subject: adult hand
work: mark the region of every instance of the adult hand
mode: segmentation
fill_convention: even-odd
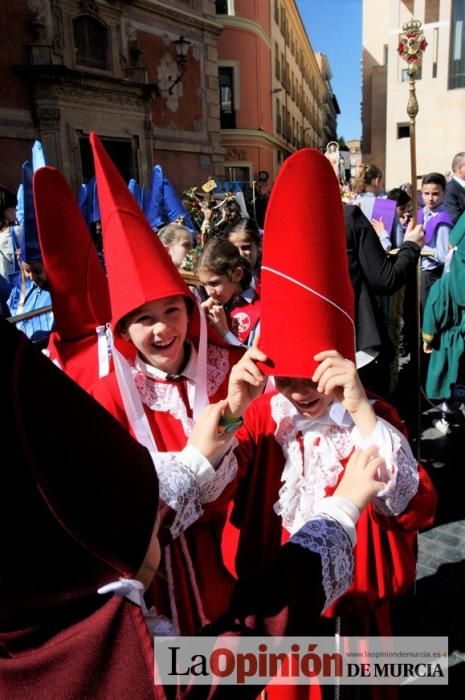
[[[382,217],[381,216],[378,220],[376,219],[371,219],[371,223],[377,234],[380,238],[384,233],[387,233],[384,222]]]
[[[425,237],[423,228],[421,224],[414,225],[414,222],[411,220],[408,225],[404,237],[404,242],[408,241],[416,243],[421,249],[425,244]]]

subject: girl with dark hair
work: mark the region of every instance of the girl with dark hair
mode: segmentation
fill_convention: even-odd
[[[236,246],[242,256],[248,260],[252,271],[252,285],[256,290],[259,283],[259,279],[261,259],[261,235],[258,225],[254,219],[248,218],[242,218],[227,231],[227,239]]]
[[[247,259],[241,255],[239,250],[231,241],[221,238],[217,238],[209,241],[202,251],[196,262],[196,273],[209,298],[203,304],[207,314],[208,321],[213,327],[224,339],[229,345],[252,345],[259,323],[260,311],[260,300],[258,292],[252,285],[252,273],[250,265]]]

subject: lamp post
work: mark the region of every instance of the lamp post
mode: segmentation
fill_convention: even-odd
[[[187,65],[187,56],[190,45],[191,47],[191,42],[186,39],[181,35],[178,39],[172,42],[175,46],[176,52],[176,62],[178,70],[178,75],[173,80],[168,89],[168,93],[172,95],[173,88],[181,81],[186,71]]]

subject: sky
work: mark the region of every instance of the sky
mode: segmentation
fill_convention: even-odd
[[[362,0],[295,0],[313,50],[322,52],[327,56],[333,77],[331,81],[331,85],[338,102],[341,112],[337,119],[338,129],[338,137],[342,136],[347,140],[361,137],[360,103],[361,99],[361,66],[360,61],[362,53]]]

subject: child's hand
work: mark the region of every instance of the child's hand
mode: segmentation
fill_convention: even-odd
[[[242,416],[251,401],[258,397],[262,392],[266,383],[267,378],[259,369],[256,364],[257,361],[266,361],[267,357],[258,347],[258,337],[256,337],[252,347],[248,349],[239,362],[234,365],[230,373],[227,400],[227,407],[224,412],[225,416],[237,418]]]
[[[219,304],[216,303],[214,299],[211,297],[200,305],[205,309],[207,319],[211,326],[223,337],[224,337],[229,330],[228,322],[224,308]]]
[[[197,448],[210,462],[214,462],[217,457],[219,457],[227,445],[233,439],[233,433],[219,432],[219,421],[223,413],[226,406],[226,401],[222,401],[208,405],[202,412],[195,424],[192,433],[188,440],[187,444]]]
[[[369,501],[385,487],[387,480],[383,481],[386,470],[386,466],[384,460],[378,456],[378,451],[376,447],[371,447],[366,450],[362,450],[356,449],[351,455],[345,468],[343,476],[333,495],[349,499],[361,512],[365,507]]]
[[[333,394],[349,413],[357,426],[363,438],[369,436],[376,427],[376,416],[373,409],[368,401],[365,391],[353,362],[345,358],[335,350],[329,350],[317,354],[314,358],[319,364],[312,378],[317,384],[317,390],[325,395]]]
[[[359,409],[361,404],[367,402],[366,394],[358,375],[355,365],[352,361],[345,359],[341,354],[334,350],[319,352],[314,358],[319,364],[312,378],[317,385],[318,392],[328,395],[334,393],[338,401],[342,403],[348,412],[352,414]]]

